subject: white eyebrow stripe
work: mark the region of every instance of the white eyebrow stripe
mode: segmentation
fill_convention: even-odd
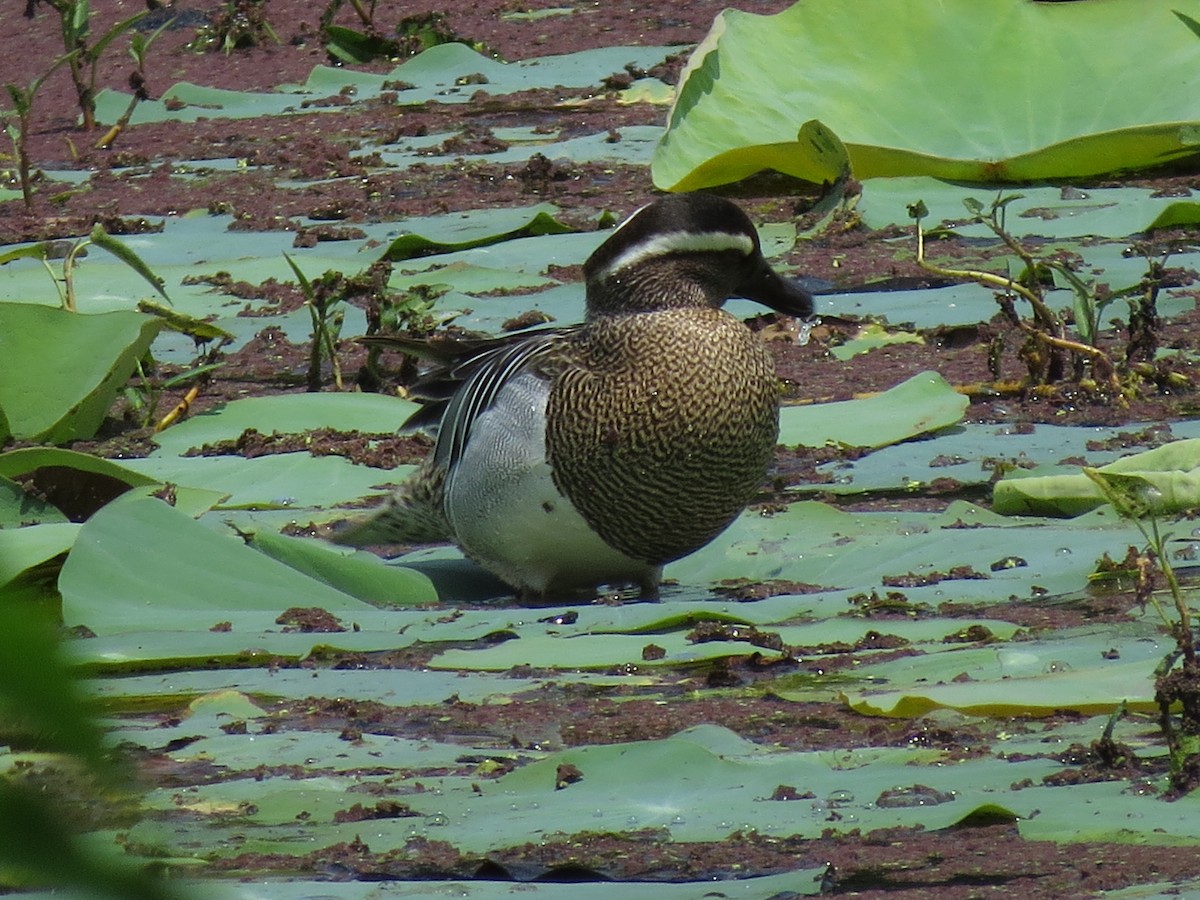
[[[614,273],[650,258],[681,252],[707,252],[736,251],[747,257],[754,252],[754,241],[749,234],[718,231],[700,233],[682,230],[663,233],[637,243],[618,255],[594,277],[601,279],[609,277]]]

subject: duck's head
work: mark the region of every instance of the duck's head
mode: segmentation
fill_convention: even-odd
[[[775,273],[762,254],[758,235],[748,216],[735,204],[723,198],[699,193],[666,196],[636,211],[618,227],[584,264],[588,318],[697,306],[720,307],[729,297],[745,297],[791,317],[809,318],[814,310],[812,295],[793,282]]]

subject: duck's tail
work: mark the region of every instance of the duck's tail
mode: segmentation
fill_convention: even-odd
[[[423,466],[411,478],[400,485],[381,507],[362,519],[350,522],[332,535],[331,540],[338,544],[357,547],[390,544],[423,543],[451,540],[452,530],[443,510],[442,495],[444,471]]]

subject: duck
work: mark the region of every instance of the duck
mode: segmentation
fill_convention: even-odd
[[[780,384],[764,340],[722,306],[731,296],[750,299],[784,315],[809,320],[814,312],[813,295],[769,266],[752,220],[736,203],[713,194],[666,195],[633,212],[584,262],[586,312],[581,324],[532,329],[492,338],[435,340],[392,336],[387,341],[434,364],[410,389],[424,404],[402,427],[434,434],[433,451],[376,511],[333,536],[337,544],[364,546],[448,541],[527,600],[575,599],[619,588],[635,589],[641,598],[657,599],[664,565],[690,555],[713,540],[745,510],[762,486],[778,437]]]

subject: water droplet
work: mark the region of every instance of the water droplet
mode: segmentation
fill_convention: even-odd
[[[820,317],[813,315],[806,319],[800,321],[796,341],[798,345],[803,346],[808,344],[814,326],[820,323]]]
[[[671,820],[671,825],[681,825],[686,824],[686,819],[681,815],[675,815]]]
[[[631,828],[635,828],[639,825],[639,821],[637,816],[632,815],[627,817],[626,821],[626,825]]]
[[[429,827],[437,827],[449,825],[449,819],[444,813],[435,813],[424,818],[424,824]]]
[[[1043,672],[1047,674],[1053,674],[1066,672],[1071,670],[1072,666],[1067,662],[1060,660],[1050,660],[1043,669]]]
[[[827,796],[826,801],[831,808],[853,802],[855,798],[853,792],[846,790],[834,790]]]
[[[1068,547],[1060,547],[1055,550],[1055,554],[1060,557],[1068,556],[1072,554],[1072,550]]]
[[[592,816],[595,818],[604,818],[604,812],[598,808],[593,811]]]

